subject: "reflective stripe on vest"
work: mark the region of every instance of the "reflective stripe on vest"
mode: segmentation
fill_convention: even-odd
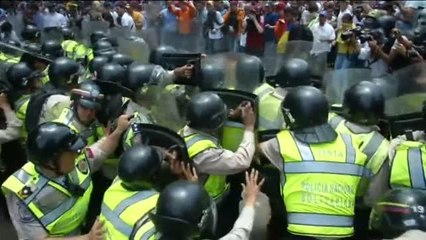
[[[393,160],[390,173],[390,184],[392,188],[403,187],[419,189],[426,189],[426,185],[425,172],[426,164],[424,160],[424,156],[426,153],[426,148],[423,143],[418,142],[406,141],[397,146],[395,150],[395,155]]]
[[[136,203],[144,200],[148,198],[153,196],[158,193],[154,191],[141,191],[143,192],[139,192],[131,197],[124,200],[118,205],[114,209],[110,209],[105,203],[103,203],[101,208],[102,214],[107,220],[108,221],[112,223],[116,229],[122,233],[127,236],[130,236],[133,230],[133,225],[129,225],[119,217],[123,212],[125,210],[130,206]]]
[[[7,190],[13,192],[26,205],[28,209],[46,230],[50,236],[65,236],[80,228],[84,221],[90,199],[92,188],[90,173],[90,166],[83,154],[76,161],[76,167],[72,173],[68,175],[69,179],[83,190],[80,195],[72,192],[65,187],[66,185],[61,185],[56,182],[50,180],[37,172],[34,165],[30,162],[26,164],[4,182],[2,187],[3,191]],[[30,187],[35,190],[27,196],[22,196],[22,190],[26,187]]]
[[[31,97],[31,95],[29,94],[21,97],[16,101],[14,106],[15,108],[17,118],[23,122],[25,122],[26,114],[27,109],[29,101]],[[24,142],[26,141],[28,133],[27,132],[25,128],[26,127],[21,127],[21,137]]]
[[[313,225],[330,226],[332,227],[336,226],[341,227],[352,227],[353,223],[353,219],[354,218],[345,216],[325,215],[316,214],[302,213],[289,213],[287,217],[288,221],[294,224],[309,225]]]
[[[337,129],[341,122],[342,123],[344,120],[345,119],[340,116],[334,113],[332,115],[331,113],[329,119],[328,123],[332,126],[333,129]]]
[[[372,177],[380,170],[388,155],[388,148],[389,142],[378,132],[372,129],[368,132],[362,132],[358,133],[351,129],[346,125],[347,121],[342,117],[332,112],[329,117],[329,123],[336,131],[341,133],[350,134],[357,140],[361,142],[360,149],[367,157],[366,171],[364,177],[368,179]]]
[[[155,226],[147,226],[150,221],[150,217],[148,213],[147,215],[142,218],[136,223],[132,233],[129,238],[131,240],[152,240],[156,239],[156,231]]]
[[[284,177],[282,189],[283,198],[288,212],[288,231],[297,235],[316,237],[350,237],[353,233],[353,218],[357,188],[365,170],[366,156],[359,151],[354,144],[350,134],[339,134],[334,142],[321,144],[308,144],[297,140],[289,130],[283,130],[277,136],[281,154],[284,161]]]
[[[219,148],[220,146],[217,139],[211,136],[197,133],[198,134],[194,134],[187,136],[183,136],[188,150],[188,154],[191,160],[195,157],[200,153],[208,149],[215,148]],[[220,175],[210,175],[202,173],[200,177],[202,183],[203,183],[204,187],[211,197],[215,199],[215,200],[219,200],[228,190],[229,186],[226,182],[226,176]],[[183,131],[181,129],[180,134],[183,135]]]

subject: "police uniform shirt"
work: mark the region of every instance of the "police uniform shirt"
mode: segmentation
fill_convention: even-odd
[[[249,239],[253,226],[255,214],[255,211],[254,207],[249,207],[245,206],[242,210],[231,231],[223,237],[218,240],[244,240]]]
[[[20,138],[20,134],[21,128],[23,124],[21,120],[18,119],[14,111],[12,110],[5,110],[4,113],[6,120],[6,125],[7,123],[6,129],[4,129],[0,130],[0,144],[1,144]]]
[[[56,120],[60,116],[62,112],[66,107],[70,107],[72,102],[69,96],[59,94],[55,94],[48,97],[42,108],[42,110],[40,116],[39,124]]]
[[[10,193],[5,196],[8,208],[9,213],[13,224],[18,235],[19,240],[43,239],[48,236],[43,227],[35,218],[32,214],[16,195]],[[87,159],[90,165],[92,172],[98,171],[102,163],[110,153],[107,152],[100,147],[104,140],[104,138],[99,141],[91,146],[85,149]],[[66,178],[62,176],[54,180],[63,183]],[[72,232],[67,236],[74,236],[82,234],[78,232]]]
[[[245,129],[243,138],[236,152],[233,152],[222,148],[214,149],[208,149],[200,153],[192,159],[195,166],[199,172],[214,175],[229,175],[238,173],[243,171],[247,169],[250,165],[254,155],[255,149],[255,144],[254,133]],[[187,126],[185,126],[183,130],[183,135],[187,136],[198,133],[206,134],[206,133],[198,131]]]
[[[384,164],[384,165],[374,178],[371,181],[367,191],[364,196],[364,203],[368,206],[372,206],[388,189],[388,185],[389,171],[388,164]],[[281,173],[285,171],[284,167],[284,163],[281,156],[280,149],[277,138],[274,138],[259,144],[260,151],[264,156],[268,158],[271,163],[280,170]]]

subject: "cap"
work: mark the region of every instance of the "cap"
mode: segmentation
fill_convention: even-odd
[[[321,11],[319,14],[319,16],[322,16],[327,17],[328,15],[327,11]]]

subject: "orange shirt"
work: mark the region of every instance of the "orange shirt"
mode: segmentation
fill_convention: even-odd
[[[194,5],[190,2],[189,2],[185,4],[187,7],[185,11],[176,7],[172,5],[171,11],[177,16],[179,24],[179,32],[182,34],[190,34],[191,32],[191,27],[193,18],[195,18],[196,14],[196,9]]]
[[[136,11],[132,11],[132,14],[131,15],[135,23],[135,26],[137,30],[141,30],[143,26],[144,18],[142,14],[140,12]]]
[[[284,19],[279,19],[276,23],[274,27],[274,31],[275,37],[276,39],[280,39],[286,30],[287,28],[287,24],[286,24]]]
[[[238,9],[237,12],[238,29],[238,32],[235,34],[240,35],[242,33],[243,27],[243,22],[245,17],[245,13],[243,9]],[[227,22],[229,18],[230,12],[231,11],[227,11],[223,17],[224,18],[224,22]]]

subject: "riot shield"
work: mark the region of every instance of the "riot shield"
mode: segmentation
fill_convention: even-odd
[[[423,108],[423,104],[426,100],[426,63],[417,63],[396,71],[392,74],[395,80],[395,86],[393,86],[397,91],[396,97],[387,99],[385,106],[385,115],[389,123],[390,133],[393,138],[401,134],[406,130],[424,130]]]
[[[185,117],[181,115],[181,113],[179,110],[179,104],[177,99],[175,95],[171,94],[162,86],[146,86],[137,92],[134,93],[135,102],[149,111],[151,116],[153,117],[156,124],[173,130],[177,132],[186,125]]]
[[[24,26],[23,17],[21,13],[17,13],[19,14],[10,14],[7,16],[7,20],[13,27],[13,29],[18,36],[19,36],[22,31],[24,28]]]
[[[352,86],[362,81],[371,81],[371,69],[343,69],[339,70],[330,71],[323,76],[323,85],[324,91],[328,99],[330,105],[337,104],[342,104],[343,102],[344,92]]]
[[[141,38],[129,37],[119,37],[118,40],[119,48],[118,46],[118,51],[121,53],[129,55],[135,62],[139,63],[144,64],[148,63],[150,49],[149,48],[145,41]]]
[[[106,33],[108,33],[109,27],[109,22],[97,21],[83,21],[82,24],[82,30],[83,42],[88,46],[90,46],[90,36],[93,32],[98,31],[102,31]]]
[[[52,27],[50,28],[46,28],[41,31],[41,42],[44,42],[48,40],[54,40],[60,42],[62,41],[62,34],[60,29],[56,27]]]
[[[241,64],[239,67],[238,63],[249,57],[248,55],[239,53],[223,53],[219,54],[208,55],[205,59],[202,59],[203,86],[204,85],[203,89],[207,91],[212,91],[218,94],[223,100],[229,109],[235,109],[241,102],[246,101],[251,102],[256,110],[258,107],[257,95],[253,94],[254,89],[261,84],[260,80],[262,72],[256,71],[252,71],[246,67],[244,67],[244,71],[250,71],[249,77],[246,73],[241,73]],[[243,137],[244,127],[240,119],[234,120],[228,119],[220,134],[221,143],[224,148],[234,151],[237,149]],[[206,89],[207,85],[211,89]]]
[[[175,150],[177,153],[179,159],[186,162],[189,162],[189,158],[188,153],[184,139],[178,134],[174,131],[168,128],[157,125],[151,124],[144,124],[142,123],[138,124],[134,124],[131,126],[136,134],[140,134],[138,142],[145,145],[149,145],[161,147],[168,150]]]
[[[304,60],[310,62],[312,57],[311,53],[313,42],[309,41],[296,40],[292,41],[289,41],[286,43],[285,52],[277,55],[276,66],[276,70],[287,60],[293,58],[299,58]]]

